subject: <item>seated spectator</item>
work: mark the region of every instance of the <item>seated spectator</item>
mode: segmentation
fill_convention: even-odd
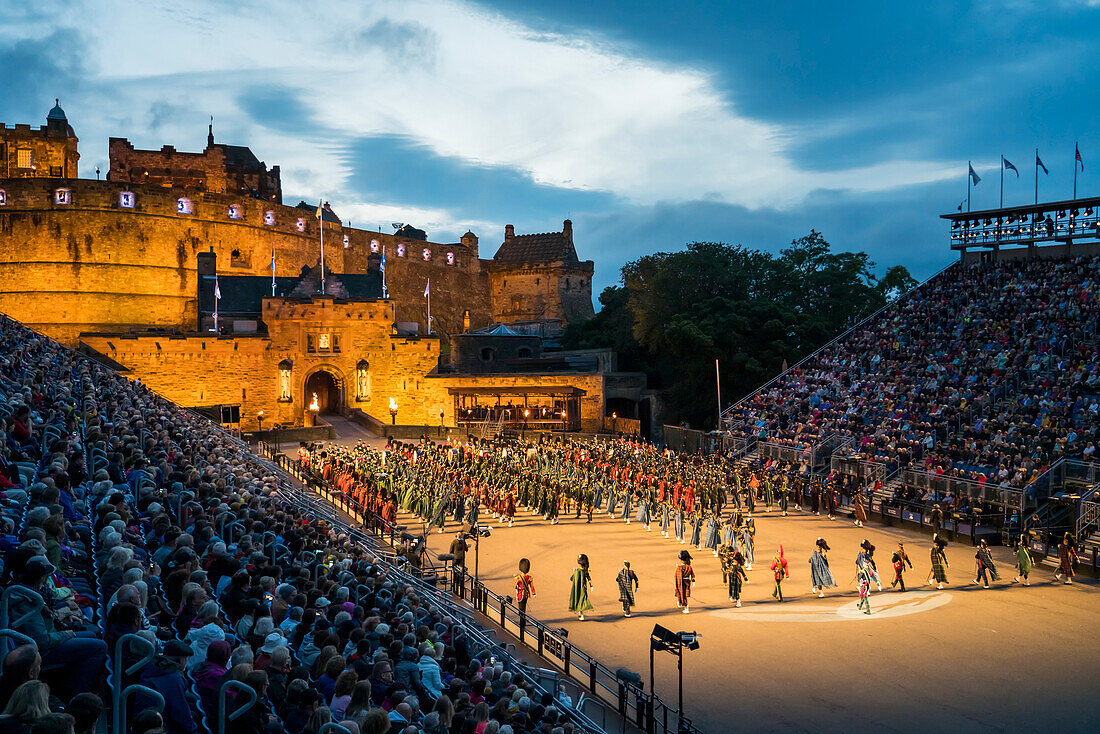
[[[49,698],[49,687],[43,682],[36,680],[32,680],[19,685],[13,692],[0,718],[0,734],[30,734],[35,722],[50,713],[48,704]]]

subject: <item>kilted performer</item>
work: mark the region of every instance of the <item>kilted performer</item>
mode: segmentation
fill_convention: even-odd
[[[639,586],[638,578],[635,572],[630,569],[630,562],[623,560],[623,568],[617,573],[616,582],[620,592],[620,600],[623,610],[623,614],[626,618],[631,616],[631,609],[635,604],[635,593]]]

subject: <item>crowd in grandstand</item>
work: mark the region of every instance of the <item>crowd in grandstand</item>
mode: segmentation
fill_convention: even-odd
[[[1024,488],[1062,455],[1093,457],[1100,434],[1100,299],[1100,257],[1065,259],[1012,259],[991,264],[955,265],[795,368],[789,370],[729,414],[733,434],[796,447],[814,446],[830,436],[851,440],[850,450],[887,465]]]
[[[317,732],[334,721],[353,734],[517,734],[522,731],[567,734],[575,729],[569,706],[473,644],[447,606],[299,504],[273,472],[217,426],[173,406],[143,388],[7,319],[0,320],[0,544],[4,606],[0,732],[94,732],[113,693],[128,685],[144,686],[128,702],[125,730],[135,734],[216,731],[221,717],[232,717],[233,732]]]

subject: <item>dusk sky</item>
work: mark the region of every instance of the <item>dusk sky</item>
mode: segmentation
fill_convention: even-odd
[[[107,137],[128,137],[137,147],[201,151],[210,115],[218,141],[249,146],[267,165],[281,165],[285,203],[324,198],[353,226],[389,228],[392,221],[426,228],[432,241],[454,241],[469,227],[479,234],[483,258],[493,255],[509,222],[521,233],[556,230],[571,217],[580,257],[597,261],[593,295],[617,280],[621,264],[647,252],[678,249],[693,240],[722,241],[775,251],[815,227],[838,249],[866,250],[880,268],[900,262],[923,280],[952,259],[941,215],[965,200],[967,159],[984,179],[973,193],[974,208],[997,206],[999,156],[1003,154],[1021,170],[1006,177],[1005,204],[1032,201],[1035,147],[1051,172],[1040,179],[1040,199],[1071,197],[1074,141],[1079,140],[1086,167],[1079,180],[1080,196],[1100,192],[1100,135],[1096,134],[1100,72],[1100,0],[1017,0],[922,4],[786,2],[764,3],[547,0],[540,2],[339,2],[8,0],[0,4],[0,122],[41,124],[57,96],[80,140],[82,177],[107,169]]]

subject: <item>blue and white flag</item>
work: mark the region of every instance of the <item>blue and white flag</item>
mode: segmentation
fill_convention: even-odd
[[[1049,171],[1045,165],[1042,161],[1037,152],[1036,153],[1036,166],[1043,169],[1044,174],[1049,175]]]
[[[971,163],[969,166],[969,175],[971,178],[974,185],[980,184],[981,179],[978,175],[973,168]]]
[[[1006,158],[1002,157],[1003,165],[1006,170],[1010,170],[1016,173],[1017,177],[1019,177],[1019,172],[1017,168]]]

